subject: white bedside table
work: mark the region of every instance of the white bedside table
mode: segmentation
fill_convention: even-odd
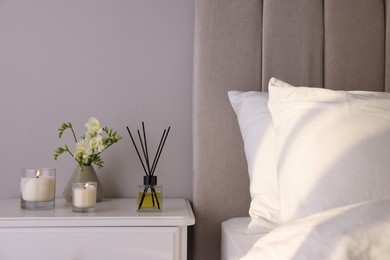
[[[187,227],[196,223],[192,210],[188,201],[183,199],[164,199],[162,213],[137,213],[136,208],[136,199],[106,199],[96,204],[96,213],[73,213],[71,204],[62,199],[56,200],[56,207],[52,210],[33,211],[20,209],[20,199],[11,199],[0,201],[0,259],[12,260],[16,259],[63,260],[94,260],[167,259],[182,260],[187,258]]]

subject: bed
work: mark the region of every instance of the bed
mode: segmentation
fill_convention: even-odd
[[[351,259],[383,259],[389,247],[383,238],[388,235],[389,197],[389,178],[386,172],[390,167],[387,161],[389,142],[387,106],[390,81],[389,5],[385,0],[243,0],[196,0],[194,62],[193,117],[193,206],[197,222],[193,232],[193,247],[194,259],[262,259],[303,259],[316,256],[320,259],[343,259],[348,253]],[[264,172],[268,159],[251,164],[248,147],[251,134],[246,135],[238,111],[243,101],[254,97],[264,101],[261,109],[268,109],[275,132],[274,146],[263,152],[266,156],[274,155],[276,176],[273,180],[262,177],[254,181],[252,172]],[[277,191],[276,197],[258,196],[254,192],[255,187]],[[348,114],[338,118],[339,111],[353,113],[353,121]],[[368,247],[357,244],[356,237],[363,239]],[[332,142],[333,134],[342,140],[342,144]],[[263,202],[256,213],[256,198]],[[325,244],[321,239],[344,242]],[[369,121],[361,127],[362,115]],[[325,248],[322,254],[316,251],[320,245]],[[249,227],[254,218],[261,222]],[[235,98],[239,108],[233,109]],[[303,124],[308,127],[301,132]],[[361,252],[355,248],[367,249]],[[343,246],[354,244],[350,248]],[[292,115],[292,120],[285,118]],[[298,177],[291,173],[298,172]]]

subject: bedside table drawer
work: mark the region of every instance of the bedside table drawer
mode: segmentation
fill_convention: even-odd
[[[195,225],[195,219],[189,201],[182,199],[165,199],[162,213],[140,213],[136,211],[137,205],[136,199],[119,198],[117,199],[106,199],[96,204],[96,212],[84,214],[72,212],[72,205],[61,199],[57,199],[53,210],[24,210],[20,208],[20,199],[11,199],[0,201],[0,260],[14,260],[26,259],[49,260],[105,260],[109,259],[118,260],[146,259],[157,260],[187,260],[187,240],[188,226]]]
[[[64,260],[102,260],[113,259],[117,260],[126,259],[138,259],[179,260],[181,254],[180,250],[182,238],[188,232],[183,232],[180,227],[65,227],[59,227],[55,228],[0,228],[0,259],[28,259],[51,260],[55,259]]]

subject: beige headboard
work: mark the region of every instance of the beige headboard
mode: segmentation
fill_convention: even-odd
[[[195,31],[193,112],[193,204],[196,217],[196,224],[194,228],[194,259],[203,260],[211,260],[220,259],[220,226],[222,221],[232,217],[248,215],[250,199],[249,195],[247,167],[241,138],[235,116],[227,97],[227,90],[267,90],[267,83],[272,75],[292,84],[345,90],[358,89],[384,91],[390,89],[390,43],[389,2],[382,0],[212,0],[196,0]]]

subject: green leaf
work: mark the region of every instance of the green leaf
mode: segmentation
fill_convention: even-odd
[[[103,166],[103,162],[104,163],[102,159],[101,159],[99,155],[94,155],[92,160],[94,164],[100,168],[104,167]]]
[[[67,152],[71,154],[72,155],[70,151],[69,150],[67,145],[64,145],[64,147],[59,147],[55,150],[54,159],[57,160],[58,156],[64,153],[65,152]]]
[[[59,138],[61,138],[65,130],[69,128],[72,128],[72,124],[69,122],[67,123],[62,123],[62,124],[58,130],[59,134]]]

